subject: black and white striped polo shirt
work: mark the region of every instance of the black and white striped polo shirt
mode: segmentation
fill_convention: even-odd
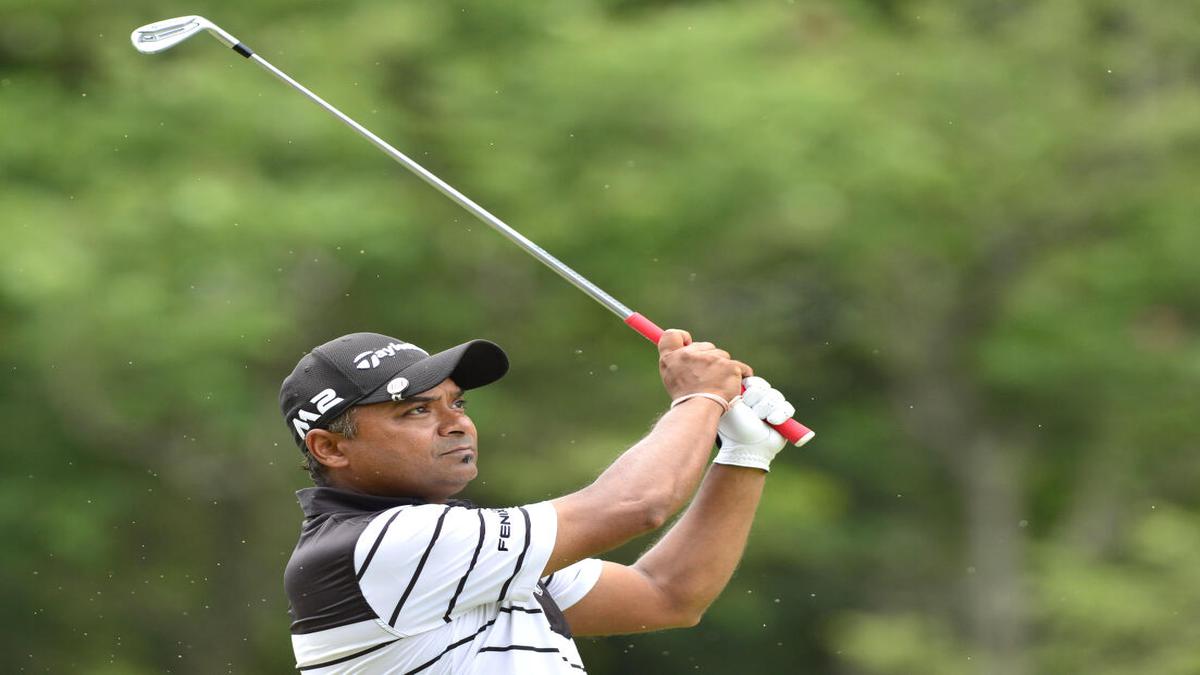
[[[426,504],[412,500],[374,496],[321,486],[297,492],[305,517],[298,543],[285,571],[293,646],[299,671],[313,675],[338,673],[540,675],[585,672],[561,609],[571,606],[590,591],[600,576],[601,562],[590,558],[539,580],[555,542],[558,516],[549,502],[503,509],[481,509],[470,505]]]

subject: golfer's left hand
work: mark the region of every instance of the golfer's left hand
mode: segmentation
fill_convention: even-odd
[[[745,391],[731,402],[730,410],[721,417],[718,428],[720,447],[715,463],[756,468],[768,471],[771,461],[787,442],[785,438],[765,423],[778,424],[791,417],[795,412],[794,406],[788,403],[781,392],[772,388],[766,380],[754,376],[743,379]]]

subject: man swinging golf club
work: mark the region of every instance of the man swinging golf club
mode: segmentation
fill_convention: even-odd
[[[432,356],[411,344],[378,334],[358,333],[337,338],[306,355],[282,385],[281,406],[317,486],[298,493],[306,518],[284,578],[291,605],[293,645],[299,669],[307,672],[537,674],[584,670],[570,636],[638,632],[694,624],[727,582],[741,555],[770,461],[788,440],[799,446],[814,437],[780,393],[710,343],[692,343],[688,333],[660,329],[270,63],[225,30],[201,16],[189,15],[147,24],[131,32],[132,46],[144,54],[162,53],[202,31],[274,75],[621,318],[630,327],[658,345],[663,382],[674,402],[648,435],[622,455],[590,487],[548,502],[505,509],[485,509],[451,499],[477,476],[477,433],[464,409],[463,391],[496,381],[508,370],[507,358],[497,345],[478,339]],[[646,554],[629,567],[591,558],[662,525],[694,494],[703,475],[704,481],[683,518]],[[722,444],[712,468],[704,473],[714,434]]]
[[[694,625],[727,583],[742,554],[771,460],[787,441],[765,421],[777,424],[795,412],[781,394],[726,352],[678,330],[668,330],[658,342],[661,378],[673,402],[646,436],[622,454],[591,485],[557,499],[509,508],[482,508],[453,498],[478,475],[478,433],[465,409],[464,391],[497,381],[508,371],[508,358],[496,344],[477,339],[432,355],[410,343],[370,332],[338,337],[305,355],[281,385],[281,408],[316,485],[297,493],[306,520],[285,574],[297,668],[306,673],[415,673],[531,675],[586,672],[571,636],[631,633]],[[689,509],[646,554],[630,567],[594,558],[633,538],[662,526],[691,498]],[[706,473],[715,436],[721,447]]]

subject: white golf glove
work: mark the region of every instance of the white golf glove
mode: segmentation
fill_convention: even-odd
[[[778,424],[792,417],[795,411],[793,406],[785,400],[782,393],[770,387],[768,382],[757,376],[743,379],[744,393],[731,402],[729,411],[721,417],[718,428],[720,449],[713,462],[723,464],[757,468],[767,471],[773,458],[788,443],[784,437],[765,423]]]

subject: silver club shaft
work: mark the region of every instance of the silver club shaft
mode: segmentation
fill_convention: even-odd
[[[206,31],[244,57],[252,59],[265,69],[300,92],[428,183],[529,253],[578,288],[616,314],[629,326],[652,342],[658,343],[664,331],[657,325],[626,307],[515,230],[358,123],[253,52],[231,35],[202,17],[193,15],[173,18],[146,25],[134,30],[131,35],[131,43],[140,53],[151,54],[164,51],[202,31]],[[799,447],[814,437],[813,431],[791,418],[773,427]]]
[[[301,93],[324,110],[365,138],[390,157],[482,221],[500,233],[625,321],[634,312],[548,252],[406,155],[270,63],[234,40],[234,49]],[[220,41],[227,42],[224,38],[228,33],[221,31]]]

